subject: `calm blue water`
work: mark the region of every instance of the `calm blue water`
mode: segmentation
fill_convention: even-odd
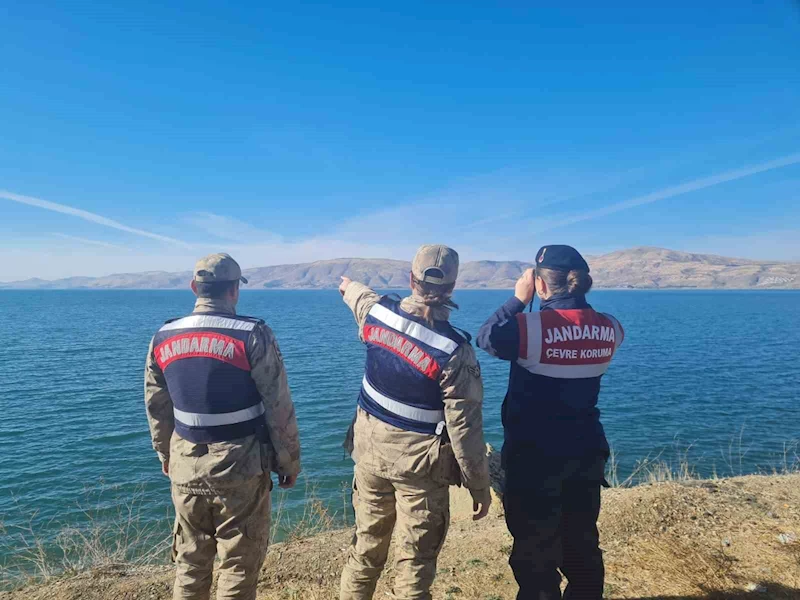
[[[164,320],[191,312],[193,298],[189,292],[149,291],[5,291],[0,293],[0,544],[0,566],[20,547],[19,527],[29,527],[45,537],[68,525],[85,525],[88,518],[111,518],[135,497],[144,520],[168,530],[169,490],[151,446],[142,401],[142,370],[150,336]],[[626,339],[604,381],[601,402],[606,428],[625,476],[645,456],[675,459],[675,450],[690,447],[689,457],[702,474],[750,472],[781,464],[784,449],[800,437],[800,292],[669,292],[597,291],[589,297],[595,308],[615,314],[626,328]],[[354,411],[363,365],[363,353],[351,315],[336,291],[273,291],[243,293],[239,312],[262,317],[272,326],[282,347],[302,435],[305,476],[336,509],[342,507],[342,485],[350,479],[352,466],[341,450],[341,440]],[[486,385],[485,417],[487,440],[498,447],[503,439],[499,417],[508,366],[479,352]],[[461,291],[456,298],[462,308],[453,318],[454,324],[473,332],[509,294],[502,291]],[[296,510],[305,492],[303,482],[287,498]]]

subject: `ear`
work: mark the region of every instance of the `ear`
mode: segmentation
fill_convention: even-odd
[[[196,296],[198,295],[197,288],[195,280],[192,280],[190,283],[190,287],[192,291]]]
[[[548,293],[547,289],[547,285],[543,278],[536,276],[535,279],[535,285],[537,293],[541,297],[546,297],[547,293]]]
[[[411,272],[409,275],[409,286],[412,291],[415,289],[413,278],[413,274]]]

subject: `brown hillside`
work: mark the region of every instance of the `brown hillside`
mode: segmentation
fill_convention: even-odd
[[[607,597],[649,599],[800,598],[800,475],[742,477],[723,480],[660,483],[605,491],[600,527],[607,561]],[[516,587],[506,561],[511,541],[499,509],[479,524],[471,522],[460,507],[465,502],[455,495],[453,524],[441,558],[433,598],[452,600],[494,600],[514,598]],[[272,547],[260,578],[259,600],[333,600],[351,532],[337,531]],[[135,571],[119,566],[0,595],[0,600],[134,600],[171,598],[172,571],[168,566]],[[387,570],[375,598],[385,598],[392,570]]]
[[[621,288],[654,289],[663,288],[800,289],[800,263],[749,260],[683,252],[657,248],[641,247],[588,258],[597,288]],[[407,288],[410,265],[407,261],[379,259],[343,258],[302,264],[282,265],[245,269],[244,273],[249,279],[248,289],[336,289],[343,274],[377,289]],[[38,279],[9,283],[0,283],[0,289],[186,289],[192,273],[187,271],[178,273],[154,272],[111,275],[97,278],[76,277],[52,281]],[[517,278],[531,263],[516,261],[473,261],[462,263],[458,286],[462,289],[512,289]]]

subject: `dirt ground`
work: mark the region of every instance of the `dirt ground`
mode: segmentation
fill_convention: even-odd
[[[672,599],[761,598],[800,598],[800,475],[742,477],[720,480],[660,483],[605,491],[600,526],[607,567],[606,598]],[[499,507],[486,519],[476,524],[467,517],[464,498],[455,497],[453,524],[440,560],[433,598],[452,600],[489,600],[514,599],[517,589],[507,562],[511,541]],[[351,535],[350,531],[337,531],[272,547],[259,580],[259,600],[331,600],[337,597],[338,579]],[[167,567],[133,571],[121,566],[0,594],[0,600],[165,600],[171,597],[172,571]],[[393,570],[387,568],[375,598],[388,597]]]

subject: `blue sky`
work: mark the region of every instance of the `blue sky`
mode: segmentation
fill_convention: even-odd
[[[455,246],[465,259],[530,259],[542,243],[570,243],[591,254],[644,244],[757,258],[800,260],[800,4],[789,0],[766,2],[589,3],[487,2],[322,3],[294,2],[0,2],[0,280],[189,268],[199,254],[227,249],[247,267],[348,256],[408,258],[419,243],[442,242]]]

